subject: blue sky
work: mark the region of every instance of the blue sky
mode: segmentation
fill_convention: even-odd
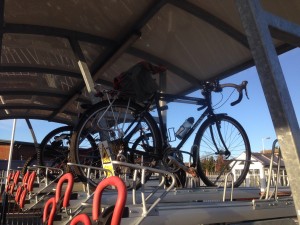
[[[243,126],[248,134],[251,145],[252,152],[258,152],[262,150],[262,138],[270,137],[270,139],[265,139],[264,142],[265,149],[271,149],[272,144],[276,137],[274,129],[263,92],[255,66],[249,69],[248,69],[220,82],[223,83],[240,83],[244,80],[248,80],[248,89],[249,101],[245,96],[241,103],[233,107],[229,103],[234,100],[234,96],[223,106],[216,112],[225,112],[240,122]],[[300,54],[300,49],[296,49],[284,54],[279,57],[286,81],[298,120],[300,115],[300,104],[298,104],[300,97],[300,68],[299,64]],[[187,117],[200,115],[198,111],[197,111],[195,106],[179,104],[169,104],[168,119],[169,126],[174,127],[175,132]],[[31,122],[38,140],[40,142],[45,135],[56,127],[61,126],[61,124],[53,123],[45,121],[31,120]],[[26,123],[24,120],[18,119],[16,129],[15,140],[32,142],[32,138]],[[11,120],[6,120],[4,121],[0,121],[0,139],[9,140],[11,137],[13,121]],[[199,96],[200,98],[199,92],[191,94],[194,96]],[[190,146],[184,146],[185,150],[189,150]],[[217,101],[220,96],[216,96]]]

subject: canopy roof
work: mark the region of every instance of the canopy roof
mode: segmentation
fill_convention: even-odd
[[[0,72],[0,119],[17,118],[34,118],[70,124],[76,123],[81,103],[88,103],[90,99],[85,87],[85,83],[77,60],[86,61],[94,81],[111,87],[113,78],[139,61],[144,60],[157,64],[162,64],[168,67],[167,82],[167,93],[185,94],[196,90],[200,81],[217,78],[222,79],[254,65],[247,39],[241,24],[238,12],[233,0],[222,1],[218,0],[108,0],[75,0],[69,1],[53,0],[49,1],[31,0],[22,1],[18,0],[5,0],[0,2],[0,19],[2,26],[0,30],[1,61]],[[300,25],[300,1],[294,0],[266,0],[261,2],[264,9],[270,12]],[[279,40],[273,39],[278,53],[290,50],[292,46]]]

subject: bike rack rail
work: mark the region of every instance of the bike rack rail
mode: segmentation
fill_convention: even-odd
[[[233,177],[234,179],[234,176],[232,172],[230,172],[226,174],[225,178],[225,182],[223,194],[223,202],[225,202],[226,198],[226,192],[228,180],[228,178],[230,175],[232,179],[231,180],[231,188],[230,197],[230,201],[234,200],[233,199],[234,181]]]
[[[27,211],[33,208],[52,192],[52,189],[50,192],[49,188],[63,175],[63,170],[58,168],[52,167],[34,165],[29,167],[28,168],[29,171],[36,171],[37,176],[36,177],[37,183],[41,184],[42,183],[44,182],[43,186],[35,189],[31,192],[29,192],[28,199],[28,200],[32,200],[30,204],[25,205],[23,211]],[[50,171],[54,171],[58,172],[57,177],[49,182],[48,176],[50,172]],[[40,175],[45,171],[45,175]],[[40,194],[44,192],[46,192],[42,195]],[[43,177],[42,179],[41,176]]]
[[[90,172],[93,170],[100,172],[99,173],[99,174],[104,173],[103,179],[107,177],[109,176],[107,175],[111,175],[114,174],[110,170],[98,167],[83,165],[84,164],[79,164],[68,162],[67,165],[69,166],[73,166],[85,168],[87,171],[87,175],[88,179],[91,175],[94,175]],[[86,187],[86,191],[88,196],[90,196],[91,195],[90,190],[91,189],[90,186],[89,182],[87,182]]]
[[[275,185],[275,189],[270,196],[270,191],[271,179],[272,171],[274,160],[275,150],[276,144],[278,141],[277,139],[273,141],[272,148],[270,163],[268,174],[268,178],[265,197],[266,200],[270,200],[274,193],[274,199],[276,200],[278,197],[278,188],[280,173],[281,160],[282,158],[280,147],[278,149],[278,156],[277,169],[277,173]]]
[[[281,198],[277,200],[259,200],[259,199],[243,201],[233,201],[233,190],[239,192],[244,190],[233,189],[232,175],[229,171],[225,178],[225,188],[211,188],[207,187],[203,188],[178,189],[174,188],[176,178],[171,172],[159,169],[148,167],[117,161],[111,161],[116,166],[123,166],[134,170],[134,174],[133,179],[141,179],[141,188],[137,190],[133,187],[133,191],[128,191],[125,214],[122,219],[122,224],[126,225],[139,224],[159,224],[163,223],[170,224],[178,223],[181,224],[188,219],[189,224],[201,223],[205,224],[209,223],[234,222],[252,220],[258,220],[271,219],[277,217],[285,218],[295,216],[294,205],[291,198]],[[71,220],[79,214],[84,213],[89,214],[93,205],[91,200],[95,193],[90,193],[87,198],[76,200],[76,202],[70,202],[70,210],[62,213],[62,220],[54,224],[69,224]],[[101,206],[104,210],[110,210],[110,206],[114,204],[116,197],[116,190],[103,191]],[[70,163],[67,164],[71,166],[81,166],[89,170],[91,175],[93,169],[97,170],[105,175],[109,175],[111,171],[107,171],[102,168]],[[161,180],[158,180],[145,182],[145,178],[146,172],[157,173],[161,175]],[[205,195],[218,196],[218,199],[205,201],[200,198]],[[165,175],[169,176],[172,180],[170,187],[164,187]],[[229,192],[231,196],[229,202],[225,197]],[[259,197],[259,189],[256,189],[257,197]],[[226,191],[230,186],[231,183],[231,191]],[[151,185],[158,182],[158,186]],[[139,172],[140,178],[136,177]],[[210,215],[218,215],[213,217]]]

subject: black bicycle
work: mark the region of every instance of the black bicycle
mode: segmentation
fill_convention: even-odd
[[[25,174],[29,166],[37,165],[44,166],[52,167],[62,169],[64,173],[68,172],[72,172],[68,166],[70,151],[70,143],[73,130],[73,126],[63,126],[55,129],[48,133],[41,142],[38,149],[36,153],[29,157],[24,164],[22,170],[22,174]],[[88,143],[96,149],[96,143],[93,138],[89,135],[85,135],[86,140],[82,140]],[[50,171],[49,176],[50,179],[55,179],[57,175]],[[94,163],[90,165],[97,166],[101,166],[101,165]],[[99,154],[95,158],[99,159]]]
[[[107,100],[102,101],[86,111],[72,135],[71,148],[71,161],[81,165],[90,163],[88,158],[93,147],[79,140],[87,134],[92,136],[98,143],[107,142],[112,154],[113,159],[123,160],[131,163],[154,167],[160,166],[181,176],[185,176],[186,171],[194,176],[198,175],[207,186],[223,186],[226,173],[231,173],[233,168],[237,168],[234,178],[234,186],[238,187],[244,180],[249,169],[251,153],[249,140],[243,127],[234,119],[223,113],[215,115],[212,103],[212,92],[221,92],[226,87],[233,87],[239,94],[238,99],[230,104],[237,105],[242,99],[244,90],[246,94],[247,80],[238,85],[234,84],[219,84],[218,80],[201,83],[201,92],[204,98],[199,98],[166,94],[156,92],[145,102],[138,104],[126,94],[115,90],[103,90],[102,94],[107,96]],[[160,106],[161,101],[172,102],[176,101],[193,103],[199,106],[198,111],[204,111],[191,127],[187,129],[178,145],[174,148],[170,144],[168,130],[163,120],[163,111],[167,110],[167,106]],[[128,182],[133,176],[131,168],[115,168],[116,173]],[[182,151],[182,147],[199,126],[190,152]],[[93,185],[97,185],[97,181],[86,177],[85,171],[78,167],[76,171],[89,182]],[[191,158],[191,165],[188,169],[183,162],[183,153],[189,154]],[[153,109],[157,110],[158,117],[154,118],[149,112]],[[150,178],[152,174],[146,174],[146,180]],[[99,148],[93,150],[99,154]]]
[[[66,172],[67,172],[67,165],[69,153],[69,144],[73,128],[70,126],[63,126],[55,129],[48,133],[41,142],[37,151],[37,152],[27,159],[23,166],[22,172],[24,175],[27,170],[28,166],[39,165],[59,168]]]

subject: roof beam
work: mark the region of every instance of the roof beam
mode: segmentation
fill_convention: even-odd
[[[2,120],[9,119],[30,119],[45,120],[45,117],[40,115],[30,115],[30,116],[20,113],[21,114],[16,114],[12,115],[8,114],[9,115],[0,115],[0,119]],[[63,124],[71,125],[75,125],[76,124],[76,120],[75,123],[73,120],[69,120],[58,118],[54,118],[56,119],[51,120],[51,122],[55,122]]]
[[[49,117],[47,118],[50,120],[54,119],[55,118],[57,114],[64,112],[64,111],[67,107],[67,106],[73,102],[78,98],[80,97],[81,93],[82,92],[78,93],[77,93],[72,96],[72,98],[69,98],[68,101],[64,102],[60,107],[54,110],[53,111]]]
[[[221,19],[212,14],[196,5],[191,3],[187,1],[177,0],[169,0],[168,2],[173,5],[188,12],[198,18],[210,24],[216,28],[229,36],[238,42],[245,47],[249,49],[249,45],[247,39],[247,37],[239,31],[225,22]]]
[[[57,109],[54,107],[52,107],[44,105],[37,105],[31,104],[33,105],[22,104],[24,105],[20,104],[9,104],[5,103],[7,104],[0,104],[0,109],[27,109],[40,110],[53,111]]]
[[[101,82],[100,76],[101,76],[103,71],[104,71],[114,63],[123,52],[125,52],[140,35],[139,31],[166,3],[166,0],[156,0],[145,12],[142,17],[137,19],[136,23],[129,29],[127,33],[125,32],[123,36],[119,38],[114,46],[112,46],[109,48],[98,57],[91,66],[90,69],[93,79]],[[71,101],[76,93],[77,92],[73,92],[69,97],[61,106],[60,108],[62,108]],[[81,82],[76,89],[81,91],[85,87],[84,82]],[[111,84],[108,86],[112,86],[112,84],[106,81],[102,80],[107,84]],[[52,118],[56,116],[54,112],[51,116]]]
[[[55,111],[50,115],[48,119],[51,120],[59,113],[63,112],[66,107],[70,104],[77,99],[78,100],[81,94],[81,91],[79,90],[83,90],[85,86],[84,82],[83,81],[74,89],[76,90],[72,92],[64,102],[60,105],[59,109]],[[97,83],[103,84],[103,85],[107,86],[112,87],[113,84],[111,82],[101,79],[97,79]],[[79,100],[79,101],[87,103],[83,99]]]
[[[195,85],[199,87],[200,85],[200,81],[196,78],[181,69],[175,65],[159,57],[157,57],[141,50],[135,48],[131,48],[126,51],[126,52],[130,54],[149,61],[153,62],[157,64],[162,64],[165,66],[171,71],[183,79],[191,83],[191,84]]]
[[[19,109],[32,110],[38,110],[51,111],[55,111],[58,109],[55,107],[51,107],[44,105],[35,105],[33,104],[29,105],[15,104],[0,104],[0,109],[16,109],[21,110]],[[71,116],[77,116],[79,115],[75,112],[65,111],[65,114],[67,114]]]
[[[59,28],[44,26],[35,25],[21,24],[6,23],[3,28],[2,32],[5,33],[30,34],[41,35],[57,37],[65,38],[76,37],[77,40],[101,45],[106,46],[112,46],[116,44],[113,40],[98,36],[82,32],[71,30]]]
[[[238,65],[228,69],[220,73],[213,75],[211,79],[215,79],[217,78],[220,80],[224,79],[239,72],[247,69],[251,67],[255,66],[254,60],[252,59],[250,59]],[[278,55],[282,54],[286,52],[295,48],[295,47],[289,44],[283,43],[285,44],[279,45],[281,46],[276,47],[276,51]],[[196,87],[192,87],[177,94],[180,95],[186,95],[198,90],[200,90]]]
[[[105,52],[97,59],[95,61],[92,65],[91,68],[91,72],[93,76],[102,76],[101,72],[103,71],[102,67],[107,67],[111,65],[116,59],[115,54],[120,55],[121,51],[125,51],[133,42],[131,44],[131,40],[139,36],[140,34],[140,30],[167,2],[166,0],[157,0],[149,7],[141,17],[137,19],[135,24],[129,29],[127,33],[125,32],[123,36],[121,36],[117,42],[118,44],[114,47],[109,49]],[[99,77],[94,77],[97,78]]]
[[[279,40],[282,40],[295,46],[300,47],[300,40],[297,36],[282,30],[273,27],[269,27],[271,35],[275,38]]]
[[[25,95],[33,96],[37,95],[41,96],[52,97],[64,98],[69,96],[63,93],[57,93],[57,89],[56,92],[52,92],[41,90],[34,90],[34,91],[26,89],[21,90],[21,89],[14,90],[10,89],[11,90],[6,90],[2,88],[0,90],[0,95],[14,95],[12,96],[20,95],[24,96]]]
[[[6,65],[1,65],[0,70],[0,72],[7,72],[12,73],[25,72],[40,73],[51,74],[55,75],[72,77],[80,79],[82,79],[81,74],[77,72],[70,71],[59,69],[50,68],[46,67],[36,67],[24,66]]]
[[[269,25],[269,29],[272,36],[273,37],[280,40],[291,44],[295,46],[300,47],[300,28],[299,24],[294,23],[290,21],[288,21],[282,18],[270,13],[265,11],[266,18],[268,19]]]

